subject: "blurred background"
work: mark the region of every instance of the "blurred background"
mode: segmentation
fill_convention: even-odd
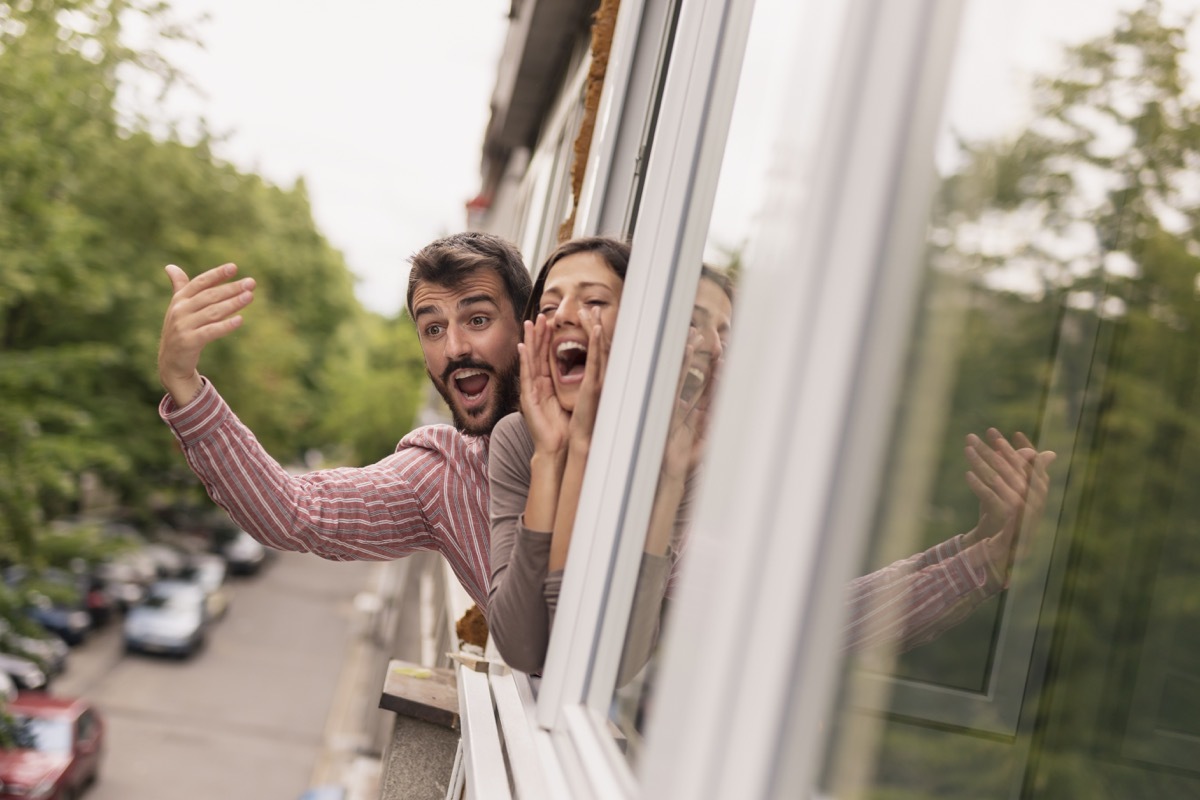
[[[416,334],[401,313],[408,255],[436,236],[465,227],[465,204],[478,188],[478,158],[507,10],[504,2],[342,3],[243,1],[3,0],[0,5],[0,690],[11,701],[0,723],[5,755],[52,746],[38,719],[69,720],[75,731],[58,773],[37,773],[0,759],[0,796],[66,797],[105,773],[91,797],[290,797],[308,785],[346,648],[354,600],[371,577],[366,565],[329,564],[306,556],[271,560],[210,504],[157,413],[156,347],[170,288],[162,266],[177,262],[191,275],[232,260],[261,286],[243,331],[207,351],[202,367],[274,456],[298,468],[367,463],[386,455],[412,424],[425,384]],[[18,694],[49,689],[61,702],[23,704]]]

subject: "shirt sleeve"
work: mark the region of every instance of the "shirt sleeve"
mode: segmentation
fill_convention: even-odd
[[[553,584],[555,601],[562,571],[547,574],[552,532],[531,531],[521,523],[531,480],[532,438],[518,412],[503,418],[493,431],[489,458],[491,545],[491,570],[487,612],[489,633],[509,667],[530,673],[539,672],[543,666],[552,622],[551,610],[545,598],[548,579]]]
[[[419,550],[442,551],[467,590],[478,603],[486,594],[486,503],[486,441],[476,474],[472,474],[470,453],[455,430],[447,426],[433,426],[405,437],[394,454],[368,467],[331,469],[292,475],[271,457],[206,379],[199,394],[182,409],[167,396],[160,405],[160,414],[177,437],[188,463],[214,501],[229,513],[234,522],[261,542],[276,549],[313,553],[330,560],[391,560]]]
[[[991,563],[983,541],[963,547],[970,540],[964,533],[920,553],[852,581],[847,592],[849,619],[844,631],[843,646],[848,652],[889,643],[901,650],[908,650],[933,640],[968,617],[980,604],[1004,588],[1003,570]]]

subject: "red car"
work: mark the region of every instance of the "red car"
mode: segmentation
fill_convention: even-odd
[[[97,777],[103,749],[104,732],[103,723],[95,709],[82,699],[58,697],[36,692],[20,693],[7,707],[16,724],[13,734],[18,746],[0,750],[0,798],[22,798],[26,800],[76,800]]]

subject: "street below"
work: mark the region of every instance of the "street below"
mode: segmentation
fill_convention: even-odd
[[[311,555],[283,553],[257,575],[231,579],[227,586],[231,599],[227,614],[210,627],[205,646],[191,659],[125,654],[118,618],[71,652],[68,672],[57,679],[51,693],[86,697],[97,706],[105,722],[107,743],[98,783],[84,795],[91,800],[294,800],[307,788],[323,744],[325,727],[346,654],[352,641],[353,599],[368,580],[370,564],[328,562]]]

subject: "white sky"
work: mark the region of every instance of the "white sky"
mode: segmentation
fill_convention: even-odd
[[[356,294],[367,308],[392,316],[402,308],[408,256],[435,237],[465,228],[465,203],[479,190],[481,149],[499,55],[507,27],[508,0],[338,0],[170,0],[180,19],[209,15],[208,21],[194,26],[206,49],[180,48],[167,54],[204,92],[177,91],[165,108],[174,117],[207,119],[211,129],[232,134],[217,155],[286,187],[301,175],[305,178],[318,227],[343,254],[359,281]],[[189,265],[191,273],[214,265]],[[254,265],[241,265],[252,276]]]

